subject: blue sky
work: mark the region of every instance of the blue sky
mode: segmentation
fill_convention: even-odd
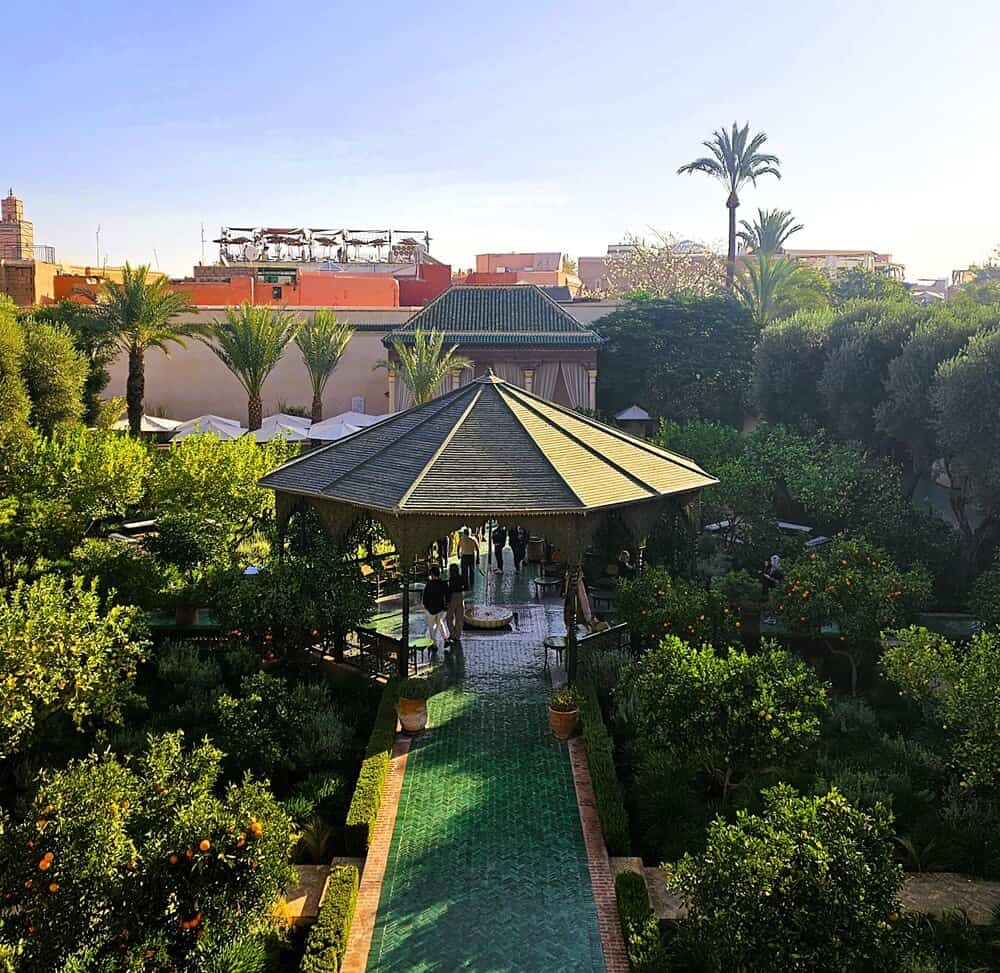
[[[326,2],[303,4],[112,0],[86,4],[52,0],[44,5],[10,4],[3,14],[4,58],[12,77],[24,80],[6,98],[8,126],[0,138],[0,182],[23,196],[39,243],[52,243],[63,261],[94,262],[97,224],[109,263],[153,261],[172,273],[187,273],[200,256],[200,224],[210,239],[221,224],[430,228],[435,255],[466,267],[476,252],[545,249],[595,255],[627,233],[654,228],[716,243],[725,233],[724,194],[704,177],[675,175],[714,128],[738,119],[766,131],[786,175],[745,192],[740,215],[749,219],[757,206],[790,208],[805,226],[797,246],[877,249],[906,262],[908,277],[938,275],[987,257],[1000,240],[1000,203],[997,199],[1000,3],[976,0],[939,4],[918,0],[677,3],[648,0],[563,3],[511,0],[491,4]]]

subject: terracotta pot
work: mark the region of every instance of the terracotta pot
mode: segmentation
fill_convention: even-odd
[[[550,707],[548,713],[550,725],[553,735],[560,740],[567,740],[575,730],[579,717],[579,708],[569,711],[561,711],[555,710]]]
[[[428,717],[427,704],[426,699],[410,699],[400,698],[397,703],[396,710],[401,725],[404,731],[411,734],[420,732],[425,729]]]

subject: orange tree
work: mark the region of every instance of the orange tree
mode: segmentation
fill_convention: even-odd
[[[620,617],[629,624],[633,639],[641,646],[651,648],[666,636],[676,636],[692,643],[728,644],[739,637],[741,623],[738,608],[728,605],[724,593],[670,576],[663,568],[648,568],[637,579],[620,582],[618,609]]]
[[[261,926],[292,873],[288,861],[291,823],[266,786],[251,779],[217,790],[221,753],[207,742],[185,751],[181,733],[151,739],[148,750],[135,767],[109,753],[71,762],[65,769],[43,773],[33,801],[0,838],[0,941],[14,942],[23,953],[19,968],[31,973],[61,969],[70,960],[94,964],[79,967],[160,971],[197,968],[196,954],[208,944],[239,938]]]
[[[856,695],[859,666],[875,651],[882,632],[900,626],[909,613],[930,599],[931,578],[923,565],[915,564],[907,571],[901,570],[885,551],[860,538],[838,538],[830,544],[799,559],[786,572],[785,583],[776,595],[775,606],[791,630],[823,640],[832,654],[846,658],[850,666],[851,693]]]

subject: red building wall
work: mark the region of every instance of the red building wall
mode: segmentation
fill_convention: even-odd
[[[444,264],[431,264],[425,263],[420,266],[421,279],[402,277],[398,278],[399,288],[399,306],[423,306],[435,298],[450,286],[452,274],[451,266]]]

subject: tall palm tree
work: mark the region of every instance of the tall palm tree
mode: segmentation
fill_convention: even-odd
[[[736,292],[739,299],[750,311],[757,325],[762,328],[775,319],[794,310],[797,304],[804,308],[815,309],[814,292],[817,282],[807,268],[792,259],[760,251],[752,259],[746,262],[745,271],[736,281]]]
[[[787,239],[804,228],[802,224],[795,223],[791,211],[774,209],[770,210],[758,209],[758,216],[752,225],[745,220],[740,221],[741,230],[737,235],[746,248],[753,253],[780,254],[784,252],[784,245]]]
[[[185,345],[184,339],[202,331],[198,324],[178,321],[179,317],[194,310],[185,294],[170,292],[166,278],[149,279],[149,265],[133,267],[126,262],[121,283],[106,279],[97,311],[114,337],[115,345],[128,357],[128,375],[126,385],[126,401],[130,432],[137,437],[140,433],[145,387],[144,360],[147,350],[159,349],[167,353],[169,344]]]
[[[248,428],[252,431],[260,428],[262,421],[262,405],[261,390],[268,376],[280,360],[286,347],[294,338],[301,324],[283,309],[244,303],[236,307],[226,308],[226,320],[215,322],[210,335],[202,339],[215,353],[242,385],[248,396]]]
[[[727,286],[731,291],[734,287],[736,243],[736,210],[740,202],[738,194],[747,181],[755,185],[759,177],[770,174],[780,179],[780,161],[776,156],[759,152],[768,136],[762,132],[750,136],[748,123],[741,129],[734,121],[731,132],[721,129],[714,132],[712,138],[702,143],[711,153],[711,157],[702,157],[680,167],[677,174],[702,172],[720,181],[728,190],[726,206],[729,212],[727,268]]]
[[[415,405],[421,405],[434,398],[437,388],[450,371],[471,367],[472,361],[456,354],[457,345],[450,348],[447,352],[443,351],[444,333],[435,331],[427,332],[416,329],[412,346],[405,345],[396,339],[391,343],[399,361],[395,362],[384,359],[376,363],[375,369],[382,368],[399,373],[413,395]]]
[[[314,423],[322,420],[322,395],[329,378],[337,366],[354,332],[346,323],[340,322],[333,311],[319,310],[302,326],[294,338],[299,349],[310,378],[312,393],[311,419]]]

